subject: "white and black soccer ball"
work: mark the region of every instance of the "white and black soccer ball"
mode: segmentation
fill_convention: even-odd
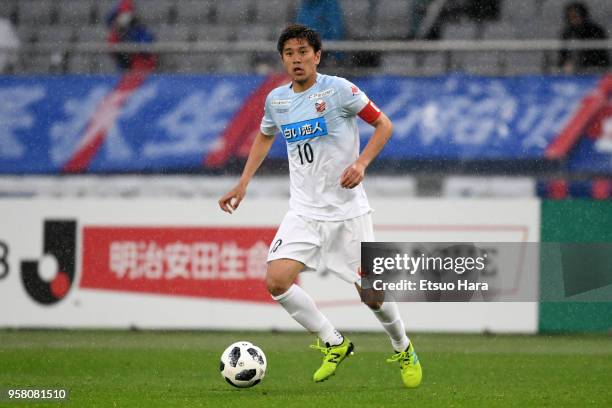
[[[267,362],[265,355],[260,348],[247,341],[240,341],[230,345],[222,354],[220,364],[220,372],[227,382],[233,386],[241,388],[246,388],[251,387],[259,383],[264,377],[266,372]]]

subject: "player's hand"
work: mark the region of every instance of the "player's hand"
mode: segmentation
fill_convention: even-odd
[[[222,210],[230,214],[237,209],[240,203],[244,197],[246,193],[246,188],[240,185],[238,185],[223,196],[218,202],[221,209]]]
[[[340,179],[341,187],[351,189],[355,187],[360,184],[364,177],[365,173],[365,166],[359,162],[355,162],[344,170]]]

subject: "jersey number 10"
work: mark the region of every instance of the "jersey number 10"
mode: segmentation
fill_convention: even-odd
[[[309,143],[305,143],[302,148],[302,146],[298,144],[298,151],[301,164],[302,165],[304,165],[304,161],[305,159],[307,163],[312,163],[314,159],[313,149]]]

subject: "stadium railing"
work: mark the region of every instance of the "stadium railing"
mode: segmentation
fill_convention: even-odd
[[[391,53],[417,54],[430,53],[444,56],[443,74],[464,68],[457,61],[457,56],[464,53],[484,54],[509,52],[544,53],[544,65],[534,73],[557,73],[556,63],[559,50],[578,51],[592,49],[601,49],[612,50],[612,39],[604,40],[574,41],[546,40],[453,40],[431,41],[327,41],[324,45],[325,51],[342,53],[359,52],[370,52],[385,55]],[[221,55],[244,54],[275,57],[276,51],[276,43],[272,41],[208,41],[204,42],[159,42],[148,44],[140,44],[126,43],[111,45],[101,42],[52,43],[42,42],[31,44],[24,44],[17,50],[6,48],[0,48],[0,52],[16,53],[22,58],[44,55],[55,56],[55,60],[61,62],[75,55],[109,54],[113,52],[154,52],[164,56],[169,54],[188,55],[200,54],[207,55]],[[364,74],[382,72],[382,67],[362,67],[352,64],[337,66],[340,74]],[[512,73],[507,64],[500,64],[486,72],[495,75],[503,75],[508,72]],[[420,74],[407,67],[404,73],[399,70],[395,73]],[[207,66],[202,66],[201,73],[212,72]],[[18,74],[22,72],[18,66],[13,68],[12,73]],[[172,72],[172,69],[162,65],[160,70]],[[606,71],[605,67],[600,72]]]

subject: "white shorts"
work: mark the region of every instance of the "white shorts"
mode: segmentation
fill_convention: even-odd
[[[304,271],[329,271],[349,283],[354,283],[360,280],[358,272],[361,261],[361,242],[374,240],[373,226],[370,212],[351,219],[340,221],[325,221],[315,220],[298,215],[290,210],[285,216],[270,247],[267,262],[278,259],[292,259],[300,262],[305,265]]]

